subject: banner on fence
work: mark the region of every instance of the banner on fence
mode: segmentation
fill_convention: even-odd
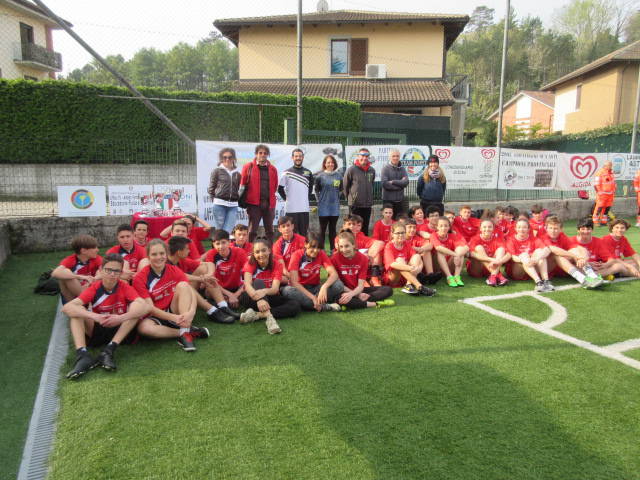
[[[640,170],[640,154],[620,153],[608,153],[608,160],[612,161],[613,166],[613,170],[617,180],[622,181],[632,181],[635,175],[636,171]]]
[[[106,188],[103,186],[58,186],[57,190],[59,217],[79,217],[106,216]]]
[[[558,163],[558,173],[556,189],[568,191],[575,190],[589,190],[593,187],[592,183],[594,175],[603,165],[608,160],[608,153],[560,153]]]
[[[522,150],[514,149],[502,149],[499,169],[498,188],[503,189],[524,189],[528,190],[545,189],[555,189],[556,183],[559,153],[552,151]]]
[[[161,184],[153,185],[154,208],[162,210],[166,210],[179,209],[186,213],[194,213],[197,211],[196,190],[195,185]]]
[[[211,173],[218,166],[220,150],[227,147],[234,149],[236,153],[237,165],[240,170],[245,163],[252,161],[255,155],[254,151],[257,143],[204,141],[198,140],[196,144],[197,178],[198,213],[201,218],[208,222],[213,224],[213,199],[209,196],[208,191]],[[342,144],[305,144],[298,147],[294,145],[288,145],[268,144],[270,151],[269,161],[281,172],[293,166],[291,155],[292,149],[299,148],[306,152],[303,165],[314,173],[321,171],[323,158],[329,153],[335,156],[340,166],[344,157]],[[276,224],[279,217],[284,214],[285,202],[277,195],[277,203],[274,224]],[[238,222],[247,224],[248,220],[246,213],[242,208],[238,210]]]
[[[152,208],[153,189],[153,185],[108,185],[109,209],[110,215],[132,215],[137,212],[145,210]]]

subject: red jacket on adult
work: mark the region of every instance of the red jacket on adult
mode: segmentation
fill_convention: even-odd
[[[246,202],[249,204],[259,206],[260,204],[260,171],[255,157],[254,160],[244,165],[242,169],[240,185],[244,185],[248,189],[246,197]],[[269,177],[269,208],[274,209],[276,206],[276,199],[275,195],[278,184],[278,171],[268,160],[267,162]]]

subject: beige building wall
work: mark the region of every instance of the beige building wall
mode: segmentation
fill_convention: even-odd
[[[638,80],[638,70],[640,67],[640,63],[630,64],[620,67],[620,79],[619,88],[620,94],[619,99],[618,114],[616,123],[632,123],[634,118],[635,111]]]
[[[46,27],[43,21],[33,17],[28,16],[21,12],[13,9],[2,3],[0,3],[0,41],[0,68],[2,73],[1,78],[10,79],[22,78],[26,75],[37,78],[41,80],[49,78],[49,72],[21,66],[14,62],[14,49],[20,49],[20,23],[24,23],[33,27],[34,37],[34,43],[41,46],[46,47]]]
[[[557,94],[571,89],[576,90],[577,85],[582,85],[580,105],[576,111],[566,115],[563,134],[575,133],[609,126],[615,124],[617,119],[619,68],[610,68],[581,79],[575,79],[562,86],[556,93]]]
[[[303,33],[303,78],[351,78],[347,75],[330,75],[330,39],[347,38],[368,38],[368,64],[386,64],[388,78],[442,78],[443,65],[444,29],[442,25],[423,24],[392,23],[388,25],[380,24],[356,24],[305,26]],[[287,25],[270,27],[264,26],[243,27],[239,33],[239,79],[291,79],[297,77],[296,28]]]

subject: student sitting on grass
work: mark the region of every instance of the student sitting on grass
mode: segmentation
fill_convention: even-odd
[[[196,259],[200,257],[204,253],[204,249],[200,241],[207,239],[212,228],[208,223],[196,216],[188,214],[178,220],[176,220],[172,226],[167,227],[160,232],[160,237],[165,239],[176,234],[172,228],[178,221],[183,222],[187,229],[185,236],[191,239],[195,248],[192,249],[193,251],[191,258]],[[204,226],[201,227],[195,226],[197,222]]]
[[[231,246],[229,239],[229,234],[223,230],[216,230],[213,235],[212,244],[213,248],[206,253],[204,261],[210,263],[214,266],[214,275],[225,299],[232,308],[237,308],[239,305],[239,297],[244,290],[243,285],[243,278],[242,270],[248,258],[247,255],[243,249]]]
[[[572,248],[581,247],[585,249],[588,255],[588,263],[592,266],[596,273],[608,280],[613,280],[616,274],[623,274],[626,270],[625,266],[615,255],[614,251],[609,251],[603,244],[601,239],[593,236],[593,229],[594,225],[591,217],[586,217],[579,221],[577,225],[578,234],[570,239],[572,243]]]
[[[184,351],[190,352],[196,350],[194,338],[209,338],[209,329],[192,325],[197,306],[196,293],[190,285],[184,272],[177,267],[166,263],[169,252],[167,244],[160,239],[152,239],[147,246],[147,254],[150,264],[138,272],[133,280],[133,286],[150,307],[150,315],[139,322],[137,332],[144,336],[158,339],[175,338]]]
[[[547,259],[549,274],[549,278],[562,277],[568,275],[572,277],[586,289],[593,289],[603,284],[603,280],[601,276],[596,273],[588,262],[589,255],[586,249],[580,246],[575,246],[562,230],[562,223],[557,216],[552,215],[545,218],[545,230],[537,236],[550,249],[550,254]]]
[[[102,258],[98,254],[98,247],[97,240],[93,237],[89,235],[78,235],[72,239],[71,246],[74,254],[64,258],[60,263],[52,272],[51,276],[58,280],[63,304],[74,299],[92,283],[99,278],[99,270],[102,264]]]
[[[437,283],[442,277],[442,272],[434,272],[433,263],[433,245],[426,239],[417,234],[417,227],[414,219],[409,218],[404,222],[407,240],[410,244],[415,252],[421,255],[424,269],[422,274],[417,275],[418,280],[424,283],[431,285]]]
[[[180,237],[189,238],[188,233],[188,229],[187,222],[183,219],[179,219],[174,221],[172,225],[163,231],[163,233],[169,231],[169,239],[175,236]],[[195,248],[189,251],[189,258],[193,260],[200,260],[201,256]],[[168,242],[168,239],[165,241]]]
[[[149,226],[147,222],[143,220],[139,220],[134,223],[133,231],[135,243],[141,247],[145,247],[149,240],[148,233]]]
[[[369,260],[366,256],[356,250],[356,242],[354,236],[351,232],[345,231],[339,234],[337,238],[338,246],[338,251],[331,256],[331,260],[345,289],[338,301],[340,305],[354,309],[392,306],[396,303],[389,298],[394,292],[389,286],[378,286],[364,287],[366,279]]]
[[[420,205],[415,205],[410,207],[408,212],[409,218],[415,221],[417,232],[418,235],[426,239],[428,239],[431,233],[435,232],[435,228],[432,229],[428,221],[425,221],[425,213]],[[438,214],[438,219],[440,216],[438,207],[433,206],[429,207],[430,211],[435,210]]]
[[[547,258],[550,254],[550,250],[541,240],[536,238],[530,231],[529,223],[527,219],[519,219],[515,225],[515,234],[511,236],[507,239],[507,250],[512,256],[506,267],[507,276],[515,280],[525,280],[528,278],[534,279],[536,292],[548,292],[556,290],[549,280]]]
[[[436,233],[431,235],[430,241],[435,251],[438,265],[446,277],[448,286],[453,287],[460,287],[464,286],[461,276],[462,269],[464,265],[465,256],[468,252],[469,248],[463,237],[459,234],[450,232],[451,226],[449,219],[445,217],[442,217],[438,220]]]
[[[276,254],[284,260],[285,270],[289,263],[294,252],[304,248],[305,242],[305,237],[294,232],[293,218],[288,216],[283,216],[278,219],[278,230],[281,236],[273,243],[273,249]]]
[[[242,249],[248,257],[252,252],[252,244],[248,241],[249,235],[249,231],[247,226],[243,224],[236,225],[231,233],[234,239],[231,243],[231,246]]]
[[[113,354],[120,343],[131,343],[136,340],[135,327],[139,320],[149,312],[149,306],[128,283],[120,279],[125,262],[120,255],[111,253],[105,256],[101,270],[101,280],[95,281],[76,298],[65,305],[62,310],[70,319],[70,328],[73,338],[77,355],[74,368],[67,374],[67,378],[77,378],[93,368],[99,366],[112,371],[117,369]],[[92,359],[86,346],[95,347],[106,345],[96,359]]]
[[[273,254],[269,240],[258,238],[253,243],[253,252],[243,268],[244,290],[240,297],[240,303],[248,309],[240,315],[240,323],[244,324],[254,322],[260,319],[265,319],[267,331],[271,335],[280,333],[282,331],[275,318],[282,318],[295,317],[300,312],[300,304],[296,301],[281,295],[279,291],[283,274],[283,262],[281,258]]]
[[[436,291],[422,285],[417,276],[421,274],[423,267],[422,259],[420,254],[414,251],[411,244],[406,237],[406,225],[400,222],[396,222],[392,228],[392,239],[386,244],[383,255],[385,270],[385,283],[392,287],[403,287],[402,292],[411,295],[418,295],[431,296],[435,295]]]
[[[121,256],[125,262],[123,272],[120,278],[126,281],[130,281],[138,270],[140,264],[142,268],[149,262],[146,259],[146,253],[144,248],[135,242],[133,230],[129,224],[122,224],[117,229],[116,237],[118,244],[106,251],[106,254],[117,254]]]
[[[457,215],[453,222],[452,227],[455,232],[463,237],[467,243],[475,236],[479,233],[480,221],[478,218],[472,217],[472,210],[470,206],[465,205],[460,208],[458,217]]]
[[[610,222],[609,227],[610,234],[600,239],[604,248],[613,253],[614,258],[618,259],[624,266],[625,270],[619,273],[623,276],[627,276],[640,277],[640,256],[631,246],[628,240],[625,236],[626,232],[631,225],[623,219],[617,219]]]
[[[372,286],[381,286],[382,268],[382,253],[385,243],[367,236],[361,231],[363,224],[363,219],[358,215],[352,214],[347,217],[343,223],[343,229],[347,229],[351,231],[354,237],[357,250],[369,258],[370,271],[367,272],[368,280]]]
[[[372,237],[374,240],[378,240],[387,243],[391,238],[391,232],[393,224],[393,205],[389,204],[384,204],[381,210],[382,218],[375,223],[374,225]]]
[[[338,274],[326,253],[321,249],[319,236],[311,231],[307,237],[304,248],[293,253],[289,263],[290,285],[283,288],[282,293],[285,297],[295,300],[300,304],[303,310],[320,312],[325,311],[341,311],[340,305],[336,303],[344,291],[344,286],[338,278]],[[324,283],[319,280],[322,267],[327,271],[327,277]]]
[[[544,210],[541,206],[536,204],[531,207],[531,212],[529,222],[531,231],[535,236],[539,236],[540,234],[544,234],[545,230],[545,219],[543,214]]]
[[[495,287],[507,285],[508,281],[501,272],[501,268],[510,260],[511,256],[507,251],[504,242],[500,237],[496,238],[494,234],[495,227],[492,220],[487,219],[482,221],[479,228],[479,233],[472,238],[469,244],[470,253],[470,257],[467,263],[467,272],[471,277],[478,278],[486,278],[487,285]]]

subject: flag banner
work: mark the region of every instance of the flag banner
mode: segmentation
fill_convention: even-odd
[[[553,151],[521,150],[515,149],[502,149],[499,168],[498,188],[515,190],[522,189],[530,190],[539,189],[554,189],[556,185],[557,170],[560,153]]]

